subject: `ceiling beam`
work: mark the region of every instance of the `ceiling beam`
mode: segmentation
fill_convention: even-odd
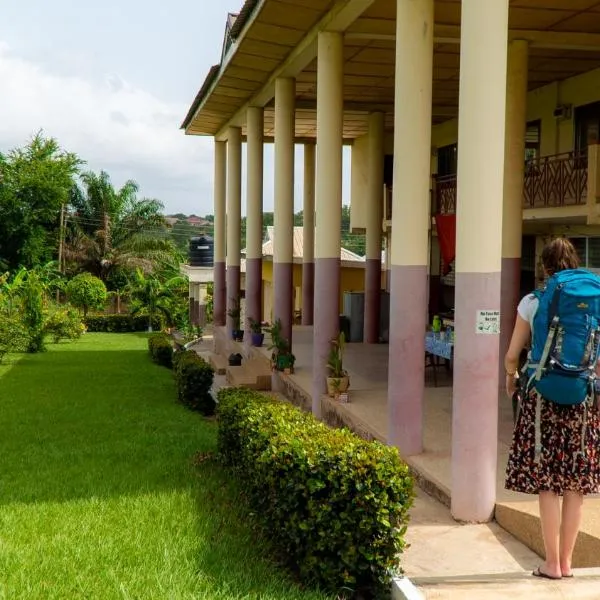
[[[600,52],[600,33],[563,32],[528,30],[509,30],[509,40],[524,40],[529,42],[532,48]],[[395,42],[395,34],[382,31],[383,27],[377,27],[374,31],[369,31],[364,28],[354,29],[346,33],[346,39],[387,41]],[[440,44],[460,44],[460,27],[451,25],[436,25],[434,32],[434,42]]]
[[[344,101],[344,112],[358,112],[367,115],[374,112],[383,112],[387,114],[394,114],[394,106],[393,102],[388,103],[366,102],[360,102]],[[457,116],[458,111],[458,107],[446,106],[433,106],[433,117],[445,117],[452,118]],[[316,100],[300,99],[296,101],[296,110],[312,111],[316,112]]]
[[[215,137],[219,140],[226,140],[228,126],[243,126],[246,121],[246,114],[249,107],[256,106],[264,107],[274,96],[275,82],[278,78],[287,77],[295,77],[300,73],[316,58],[319,32],[324,31],[336,31],[343,32],[371,6],[375,0],[338,0],[331,9],[307,34],[286,59],[271,75],[260,91],[242,106],[221,128]],[[242,40],[241,35],[236,45]],[[232,49],[232,56],[236,52]]]

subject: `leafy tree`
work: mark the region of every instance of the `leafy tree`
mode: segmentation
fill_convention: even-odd
[[[43,137],[39,132],[26,146],[9,151],[6,155],[0,155],[0,261],[3,269],[13,270],[20,266],[29,267],[47,262],[54,257],[57,249],[58,231],[61,206],[68,202],[71,189],[82,162],[75,154],[63,151],[55,139]]]
[[[127,181],[118,191],[114,188],[107,173],[103,171],[98,174],[87,172],[81,176],[81,186],[74,187],[71,194],[68,235],[64,256],[74,269],[88,271],[106,282],[110,282],[115,270],[134,271],[137,267],[149,272],[157,261],[168,256],[173,252],[173,244],[167,237],[166,223],[162,214],[163,206],[157,199],[137,198],[138,186],[134,181]]]
[[[44,340],[44,288],[40,278],[36,272],[32,271],[28,273],[21,289],[21,293],[23,302],[23,323],[27,332],[28,341],[27,352],[34,353],[45,351]]]
[[[87,273],[81,273],[69,281],[66,287],[67,296],[70,302],[76,307],[81,309],[85,317],[90,309],[100,309],[104,308],[107,298],[107,291],[104,282],[91,274]]]
[[[168,325],[173,326],[181,315],[181,311],[187,311],[187,305],[185,299],[185,279],[180,276],[176,276],[163,283],[155,274],[146,275],[141,269],[137,269],[128,288],[128,292],[131,299],[131,314],[136,315],[144,315],[148,317],[148,331],[152,332],[152,323],[155,318],[160,315],[164,318]]]

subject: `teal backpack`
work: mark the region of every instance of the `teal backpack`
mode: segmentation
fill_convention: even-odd
[[[600,351],[600,277],[583,269],[561,271],[549,278],[545,290],[533,292],[540,302],[533,322],[532,345],[527,370],[528,387],[533,388],[545,399],[561,405],[578,405],[593,397],[596,379],[595,371]]]

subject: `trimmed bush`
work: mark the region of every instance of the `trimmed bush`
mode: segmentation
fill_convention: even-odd
[[[45,334],[50,335],[54,343],[58,343],[63,339],[75,340],[80,338],[84,331],[84,326],[78,311],[69,307],[56,307],[46,320],[44,326],[44,330]]]
[[[172,368],[173,350],[172,345],[168,337],[163,334],[156,334],[149,337],[148,342],[148,346],[151,357],[154,362],[165,367]]]
[[[205,416],[212,416],[215,412],[215,402],[210,392],[214,378],[214,371],[210,364],[205,361],[192,350],[176,352],[173,357],[173,364],[176,381],[178,397],[183,404],[192,410],[199,412]]]
[[[218,446],[221,459],[233,469],[244,485],[251,505],[277,547],[288,557],[290,564],[305,583],[318,585],[329,591],[351,590],[366,597],[389,596],[392,575],[399,570],[399,556],[405,547],[404,535],[413,498],[413,481],[407,466],[400,460],[397,450],[376,442],[366,442],[347,430],[332,429],[290,405],[249,390],[229,388],[219,391],[219,423]]]
[[[89,332],[113,333],[144,332],[148,330],[148,319],[144,316],[133,316],[126,314],[110,314],[106,315],[88,315],[84,321]],[[162,327],[162,320],[157,316],[152,322],[153,329],[160,330]]]

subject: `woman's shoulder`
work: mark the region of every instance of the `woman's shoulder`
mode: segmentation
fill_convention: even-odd
[[[518,313],[521,317],[527,321],[531,322],[533,315],[537,309],[539,302],[537,297],[534,293],[530,293],[523,297],[520,302],[518,306]]]

